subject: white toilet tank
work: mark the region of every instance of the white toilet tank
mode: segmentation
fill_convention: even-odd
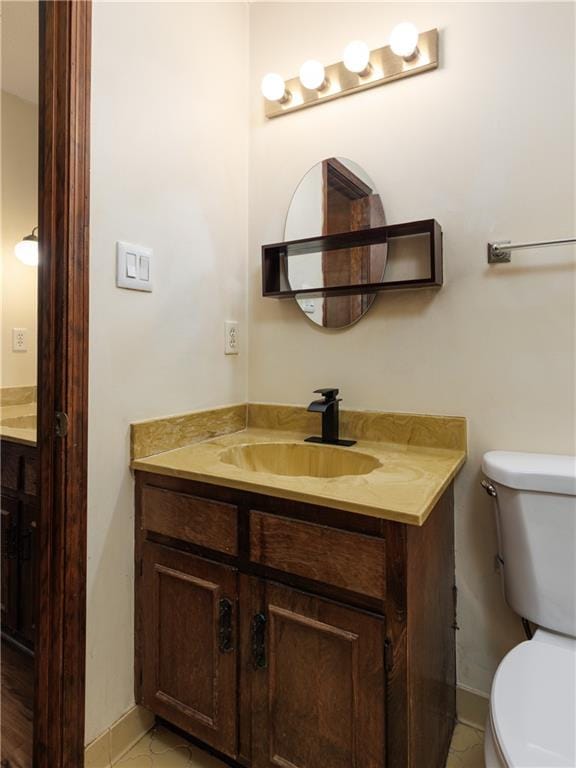
[[[511,608],[519,615],[542,627],[576,638],[576,457],[572,456],[495,451],[484,454],[482,469],[496,491],[495,501],[499,547],[505,597]]]

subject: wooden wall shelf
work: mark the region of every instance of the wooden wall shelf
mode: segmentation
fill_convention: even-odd
[[[440,287],[443,283],[442,254],[442,231],[440,225],[433,219],[385,226],[266,245],[262,246],[262,274],[263,296],[272,298],[321,297],[366,294],[380,291]],[[396,239],[428,235],[427,246],[427,274],[409,279],[396,279],[350,285],[320,286],[294,290],[290,285],[288,278],[288,259],[294,256],[316,253],[326,254],[332,251],[339,251],[387,243],[391,246]]]

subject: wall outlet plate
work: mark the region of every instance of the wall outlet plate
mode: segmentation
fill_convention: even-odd
[[[225,321],[225,355],[235,355],[239,354],[239,330],[237,321]]]
[[[148,292],[152,292],[152,249],[142,246],[119,241],[116,245],[117,256],[116,261],[116,287]]]
[[[12,352],[28,352],[28,329],[24,328],[12,328]]]

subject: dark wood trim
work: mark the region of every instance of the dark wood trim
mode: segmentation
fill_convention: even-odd
[[[39,268],[38,389],[38,442],[40,463],[39,588],[39,616],[36,643],[35,720],[34,768],[77,768],[84,762],[86,553],[87,419],[88,371],[88,259],[91,3],[87,0],[40,1],[39,229],[40,264]],[[56,435],[55,415],[58,410],[68,416],[67,436]]]

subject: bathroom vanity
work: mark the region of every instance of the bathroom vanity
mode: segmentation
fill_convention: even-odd
[[[2,636],[32,650],[34,645],[36,617],[36,534],[38,510],[37,475],[37,449],[35,445],[27,444],[3,435],[0,439],[1,463],[1,537],[2,541],[1,564],[1,622]]]
[[[167,440],[158,424],[133,425],[133,467],[136,471],[136,701],[240,765],[261,768],[443,768],[455,720],[455,622],[453,478],[465,458],[465,421],[445,420],[454,448],[362,440],[375,426],[366,414],[343,416],[348,435],[360,439],[353,449],[300,445],[300,437],[317,421],[301,409],[288,409],[278,416],[278,407],[248,406],[243,429],[227,414],[218,436],[138,459],[153,444]],[[385,437],[393,421],[408,440],[428,440],[442,425],[419,430],[413,419],[436,419],[379,414]],[[326,449],[336,452],[345,465],[335,468],[330,457],[319,470],[310,463]],[[190,426],[170,425],[168,432],[190,441]],[[267,463],[277,449],[285,453],[274,472]],[[199,435],[206,436],[206,411],[200,417]],[[348,453],[356,456],[347,468]]]

